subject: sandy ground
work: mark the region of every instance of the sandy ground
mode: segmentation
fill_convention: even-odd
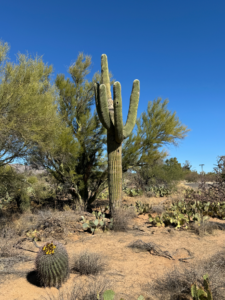
[[[118,232],[100,233],[93,235],[86,233],[77,230],[75,224],[71,225],[70,229],[74,228],[59,241],[64,244],[68,252],[70,264],[72,263],[74,255],[77,255],[85,250],[92,252],[98,253],[106,264],[105,269],[97,277],[74,274],[70,274],[70,279],[61,287],[60,292],[70,290],[74,284],[78,286],[82,283],[85,284],[91,280],[97,280],[99,283],[105,280],[108,284],[108,288],[112,288],[116,293],[117,299],[137,299],[138,295],[143,295],[146,299],[150,299],[148,284],[161,277],[176,266],[181,269],[192,266],[196,267],[202,259],[206,260],[219,251],[224,249],[225,237],[225,232],[221,230],[217,230],[212,234],[201,237],[193,233],[185,231],[178,231],[172,228],[158,228],[149,226],[148,219],[148,214],[144,214],[132,219],[127,232]],[[30,241],[26,240],[21,244],[23,249],[35,251],[31,252],[20,249],[18,253],[30,259],[30,261],[24,262],[19,262],[13,265],[12,270],[23,273],[7,274],[1,274],[4,270],[4,264],[0,265],[0,300],[20,300],[45,299],[51,299],[47,295],[55,295],[57,300],[59,292],[56,288],[46,288],[40,287],[37,281],[34,261],[38,250]],[[167,251],[173,258],[158,256],[148,251],[144,252],[127,247],[129,244],[138,240],[147,243],[154,243],[163,251]],[[165,203],[169,199],[165,197],[159,198],[152,197],[148,199],[153,205]],[[143,198],[138,198],[124,197],[124,203],[135,203],[138,199],[143,201]],[[194,258],[184,261],[178,259],[189,257],[191,252]],[[36,243],[41,246],[45,240]],[[221,223],[225,224],[225,221],[215,220]],[[181,186],[185,187],[182,182]]]

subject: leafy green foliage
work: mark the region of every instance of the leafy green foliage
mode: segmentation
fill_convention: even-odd
[[[18,206],[23,212],[27,210],[29,210],[30,206],[30,198],[25,189],[21,189],[21,190],[18,194],[16,198],[17,204],[19,204]]]
[[[160,160],[148,166],[144,166],[140,168],[135,169],[137,173],[133,176],[136,182],[143,190],[144,188],[146,192],[151,192],[157,196],[162,197],[170,194],[176,190],[177,183],[184,178],[185,173],[180,164],[178,163],[176,158],[171,158],[170,160],[166,160],[165,164],[162,160]]]
[[[7,207],[9,207],[11,203],[12,203],[19,191],[23,190],[21,189],[26,189],[27,185],[25,176],[22,174],[18,174],[11,166],[7,165],[0,167],[0,208]]]
[[[164,165],[162,167],[166,174],[166,178],[170,178],[170,181],[174,181],[182,180],[184,177],[184,172],[182,168],[180,163],[178,163],[177,158],[174,157],[166,160]]]
[[[66,79],[62,74],[57,75],[55,83],[59,91],[59,98],[57,102],[58,110],[59,115],[67,129],[67,133],[64,129],[59,134],[54,136],[50,139],[51,143],[50,147],[45,146],[42,150],[39,145],[34,150],[30,158],[46,168],[48,168],[53,177],[64,186],[64,190],[70,192],[74,200],[78,199],[80,206],[86,209],[107,186],[107,168],[106,157],[103,156],[104,149],[104,145],[106,141],[106,131],[102,126],[95,110],[92,115],[91,110],[94,98],[94,83],[100,81],[101,77],[99,73],[95,73],[91,82],[83,78],[90,72],[89,68],[91,64],[91,57],[87,56],[83,62],[84,56],[80,52],[76,62],[69,67],[69,72],[73,80]],[[112,85],[114,80],[109,83]],[[112,77],[110,72],[110,78]]]
[[[140,118],[136,121],[137,129],[136,136],[132,133],[125,141],[123,145],[122,166],[124,172],[131,168],[137,167],[150,166],[156,161],[164,158],[169,154],[165,151],[159,152],[158,149],[167,143],[172,143],[177,146],[176,139],[183,139],[188,131],[191,130],[181,124],[176,116],[174,112],[171,116],[171,112],[166,109],[166,105],[168,104],[168,100],[166,100],[162,103],[159,102],[163,99],[159,98],[159,99],[153,101],[149,101],[147,111],[142,113]]]
[[[50,84],[50,76],[52,72],[52,66],[49,67],[43,63],[42,58],[37,57],[34,59],[28,56],[20,54],[18,56],[18,65],[7,61],[7,54],[9,47],[7,43],[0,42],[0,110],[1,114],[0,121],[0,150],[1,154],[0,167],[17,158],[26,158],[30,148],[31,148],[37,143],[41,144],[52,136],[56,134],[61,122],[57,115],[57,107],[54,105],[57,95],[55,86]]]
[[[109,192],[107,187],[105,190],[100,193],[102,194],[99,194],[98,199],[108,199],[109,195]]]
[[[31,176],[27,178],[27,182],[31,184],[34,184],[38,182],[38,180],[36,176]]]

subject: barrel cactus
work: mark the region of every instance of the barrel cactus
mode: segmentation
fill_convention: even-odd
[[[47,243],[43,246],[39,248],[39,251],[36,258],[36,267],[38,275],[41,285],[48,287],[54,287],[58,288],[69,278],[69,273],[68,254],[64,246],[60,243],[56,241],[49,243]]]

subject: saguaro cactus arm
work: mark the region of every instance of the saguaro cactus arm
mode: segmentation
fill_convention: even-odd
[[[104,54],[102,54],[101,57],[101,84],[105,84],[106,88],[107,95],[107,99],[112,99],[110,85],[109,74],[108,69],[108,65],[107,56]]]
[[[115,139],[118,144],[122,143],[123,139],[123,124],[122,109],[122,105],[121,90],[121,86],[119,82],[115,82],[113,86],[113,91],[114,97],[113,95],[114,101],[113,100],[114,108],[114,117],[115,135]]]
[[[100,87],[99,83],[95,83],[94,87],[95,91],[95,97],[97,112],[100,120],[104,127],[108,130],[110,129],[111,124],[109,115],[109,111],[107,98],[106,91],[106,87],[103,83]]]
[[[139,101],[140,91],[140,84],[139,80],[135,79],[133,83],[132,92],[130,99],[130,103],[128,115],[126,125],[124,126],[123,133],[124,138],[127,138],[131,133],[135,125],[136,121],[138,105]]]

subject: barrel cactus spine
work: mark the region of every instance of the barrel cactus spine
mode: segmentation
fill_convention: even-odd
[[[62,244],[56,241],[49,243],[47,243],[41,247],[39,247],[39,251],[36,258],[36,266],[38,277],[42,286],[47,287],[54,287],[58,288],[68,279],[69,275],[68,253]]]
[[[110,214],[113,215],[113,209],[121,207],[122,197],[122,141],[131,134],[136,122],[140,91],[140,84],[139,80],[134,80],[133,84],[127,121],[124,127],[123,122],[122,109],[121,86],[119,82],[115,82],[113,86],[113,92],[114,102],[112,99],[110,88],[110,81],[109,77],[107,56],[102,53],[101,60],[101,84],[97,83],[94,84],[95,92],[95,98],[97,111],[100,121],[107,130],[107,141],[108,163],[108,175],[109,197]]]

